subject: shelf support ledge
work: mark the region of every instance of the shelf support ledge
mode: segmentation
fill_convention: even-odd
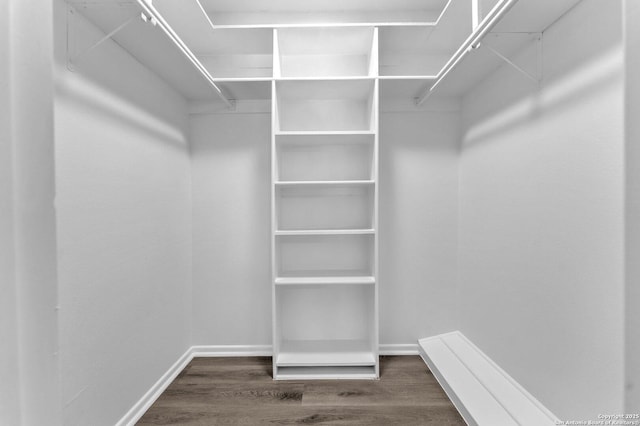
[[[537,68],[537,74],[539,75],[534,75],[529,72],[525,70],[507,57],[494,48],[489,44],[485,42],[484,45],[490,52],[509,65],[524,76],[538,85],[540,85],[542,81],[542,72],[540,64],[541,58],[541,47],[542,33],[536,33],[536,42],[538,46],[538,57],[537,59],[539,64]]]
[[[104,43],[112,38],[118,33],[125,28],[135,20],[141,18],[141,14],[135,14],[126,20],[121,24],[88,47],[72,57],[69,53],[69,46],[67,42],[67,66],[70,71],[74,72],[74,65],[78,63],[80,59]],[[74,9],[70,5],[68,14],[75,14]],[[67,20],[67,37],[69,37],[69,23]]]

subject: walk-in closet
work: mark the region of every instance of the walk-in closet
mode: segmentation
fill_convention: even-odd
[[[8,0],[0,3],[0,420],[2,426],[255,424],[544,426],[565,424],[640,425],[640,35],[638,0]]]

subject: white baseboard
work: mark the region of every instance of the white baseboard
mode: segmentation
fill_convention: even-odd
[[[200,346],[193,346],[191,349],[194,357],[222,357],[227,356],[231,357],[256,356],[272,356],[272,345],[202,345]],[[418,344],[413,343],[411,344],[381,344],[379,348],[380,355],[419,355]]]
[[[457,331],[419,340],[419,348],[421,356],[467,423],[471,425],[488,426],[541,426],[558,424],[558,418],[554,415],[501,368],[461,333]]]
[[[419,349],[418,344],[381,344],[379,347],[379,351],[380,355],[388,356],[401,355],[419,355]]]
[[[122,418],[121,420],[116,423],[116,426],[133,426],[142,416],[193,358],[198,357],[240,357],[263,356],[272,356],[272,345],[199,345],[190,347],[162,376]],[[380,355],[419,355],[418,344],[382,344],[380,347]]]
[[[192,350],[190,347],[161,377],[142,397],[116,424],[116,426],[133,426],[144,414],[166,389],[178,375],[189,363],[193,359]]]
[[[191,351],[194,357],[240,357],[263,356],[272,356],[272,345],[201,345],[199,346],[192,346]]]

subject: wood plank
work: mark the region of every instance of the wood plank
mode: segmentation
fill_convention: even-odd
[[[431,372],[419,356],[380,356],[380,363],[381,375],[387,380],[402,383],[412,383],[416,381],[420,382],[426,380],[433,382],[437,382]]]
[[[429,383],[396,383],[388,381],[378,381],[371,383],[364,381],[348,380],[340,383],[319,381],[305,385],[302,406],[318,405],[333,406],[383,406],[389,404],[407,406],[449,406],[451,403],[437,382]]]
[[[279,407],[273,407],[266,409],[261,407],[238,410],[232,407],[205,406],[202,410],[194,411],[187,409],[157,408],[143,417],[137,425],[158,425],[179,424],[184,426],[225,425],[249,425],[272,424],[286,425],[309,424],[336,425],[357,425],[386,426],[390,425],[417,426],[461,426],[466,424],[459,417],[454,407],[414,407],[410,406],[378,407],[297,407],[284,410]]]
[[[271,376],[271,357],[246,357],[196,358],[187,366],[140,420],[138,425],[256,425],[260,424],[387,425],[393,424],[410,425],[465,425],[462,419],[422,360],[416,356],[381,356],[381,377],[379,381],[343,380],[305,381],[274,381]]]
[[[169,387],[156,402],[157,406],[170,407],[192,407],[200,411],[202,405],[207,405],[211,404],[231,406],[253,406],[257,404],[261,406],[274,405],[300,405],[303,397],[305,385],[300,383],[278,382],[271,381],[266,383],[255,383],[248,386],[242,383],[202,383],[174,386]]]
[[[216,357],[214,358],[194,358],[185,369],[178,377],[170,387],[176,384],[182,385],[214,382],[221,383],[226,383],[230,382],[239,383],[254,383],[257,381],[272,381],[272,368],[271,357]]]

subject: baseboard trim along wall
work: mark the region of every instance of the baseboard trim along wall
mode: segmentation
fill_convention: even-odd
[[[232,357],[255,356],[272,356],[272,345],[202,345],[200,346],[193,346],[191,349],[193,357],[219,357],[228,356]],[[379,348],[380,355],[419,355],[418,344],[381,344]]]
[[[207,345],[205,346],[193,346],[191,349],[193,357],[238,357],[261,356],[272,356],[272,345]]]
[[[192,348],[189,348],[161,377],[121,419],[115,426],[134,426],[136,422],[140,419],[149,408],[159,397],[169,385],[188,364],[193,359]]]
[[[461,333],[458,331],[418,340],[420,354],[464,419],[469,425],[490,426],[500,425],[529,426],[559,425],[559,419]]]
[[[162,376],[122,418],[115,426],[133,426],[142,416],[193,358],[198,357],[237,357],[260,356],[272,356],[272,345],[199,345],[190,347]],[[384,344],[380,346],[380,355],[419,355],[418,344]]]
[[[419,349],[417,344],[381,344],[379,347],[379,351],[380,355],[384,356],[407,355],[419,355]]]

